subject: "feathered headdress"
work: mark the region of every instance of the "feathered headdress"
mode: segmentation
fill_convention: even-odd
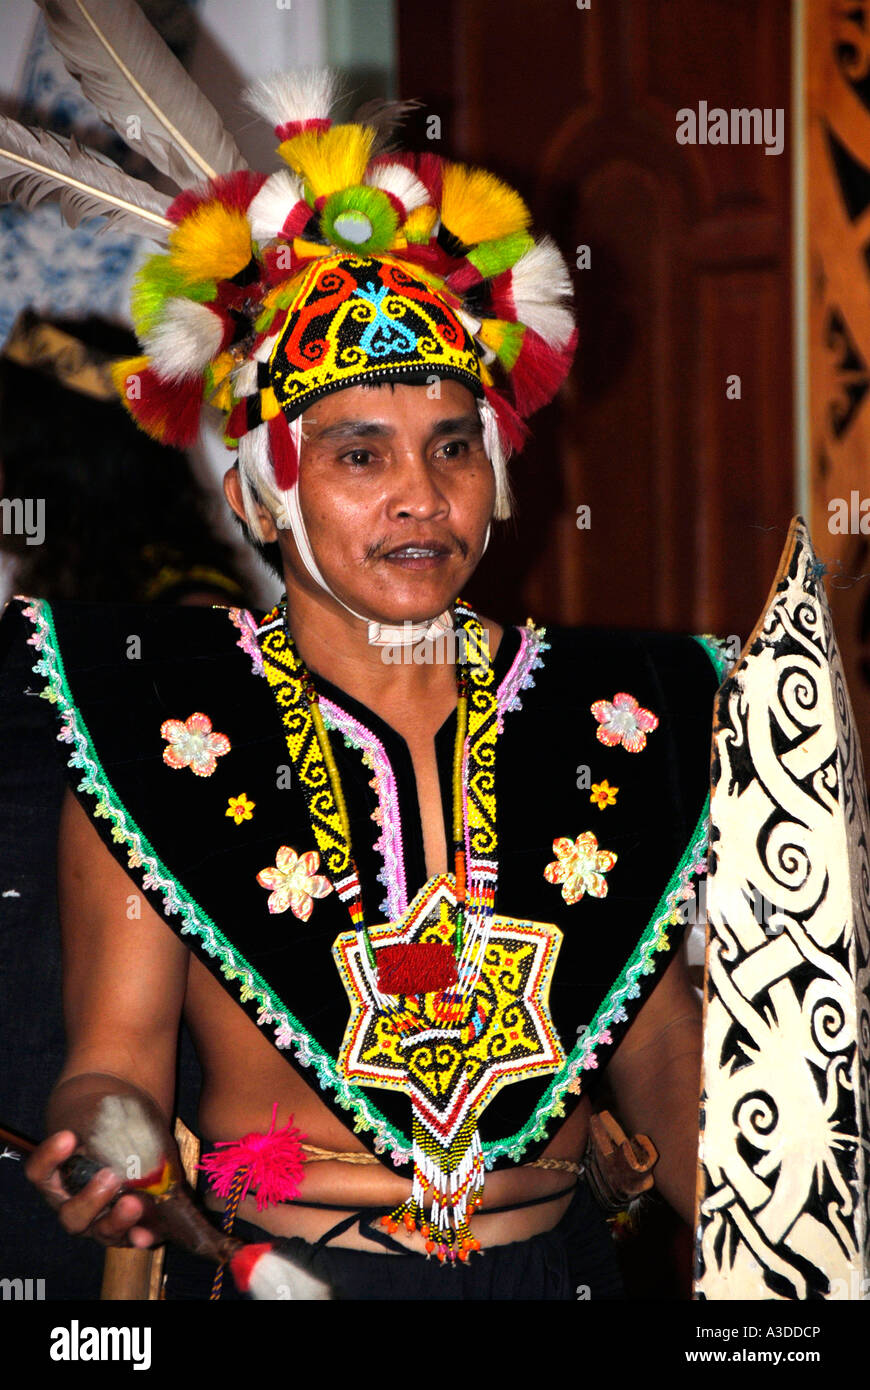
[[[153,437],[182,448],[196,439],[204,405],[216,405],[226,416],[225,442],[237,449],[249,523],[259,536],[254,503],[258,497],[276,514],[286,503],[297,476],[302,410],[319,396],[374,375],[381,380],[459,379],[475,393],[496,481],[496,516],[510,514],[505,462],[526,436],[525,418],[552,398],[570,367],[576,342],[568,269],[553,241],[529,234],[530,214],[520,195],[494,175],[435,156],[395,152],[386,148],[403,104],[375,102],[350,123],[334,124],[335,79],[327,72],[300,72],[256,82],[246,97],[274,127],[285,168],[268,175],[249,171],[216,113],[130,0],[39,0],[53,41],[88,98],[124,138],[136,116],[137,148],[184,190],[173,201],[73,142],[0,120],[0,195],[30,204],[55,195],[69,221],[104,213],[112,224],[167,244],[144,263],[134,287],[131,310],[144,355],[117,364],[115,383],[131,415]]]

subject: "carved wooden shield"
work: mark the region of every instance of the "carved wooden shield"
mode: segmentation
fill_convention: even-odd
[[[764,616],[715,698],[699,1183],[696,1217],[696,1297],[706,1299],[855,1299],[869,1295],[866,1166],[870,1024],[868,997],[868,925],[870,918],[867,803],[860,746],[821,577],[804,522],[795,518]]]

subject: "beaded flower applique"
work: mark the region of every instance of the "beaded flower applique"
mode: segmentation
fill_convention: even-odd
[[[615,695],[612,702],[600,700],[592,704],[591,712],[600,725],[596,732],[598,740],[607,747],[623,746],[628,752],[640,752],[646,747],[647,734],[656,729],[659,723],[657,716],[647,709],[641,707],[636,699],[628,693],[622,692]]]
[[[553,850],[557,858],[543,869],[547,882],[562,886],[562,895],[567,904],[574,904],[587,893],[596,898],[607,896],[608,886],[604,876],[618,860],[614,852],[599,849],[597,838],[592,831],[580,834],[574,842],[562,836],[553,841]]]
[[[245,793],[241,793],[237,796],[231,796],[228,800],[228,805],[224,815],[233,819],[235,824],[238,825],[245,821],[251,821],[256,803],[248,799]]]
[[[616,803],[616,797],[619,791],[619,786],[610,786],[609,781],[605,779],[598,783],[592,783],[590,801],[597,805],[601,810]]]
[[[212,723],[208,716],[200,712],[196,712],[183,721],[174,719],[164,721],[160,729],[161,737],[168,742],[163,752],[163,762],[174,770],[188,767],[198,776],[204,777],[212,775],[215,770],[217,758],[229,752],[231,748],[230,740],[226,735],[212,731]]]
[[[297,918],[306,922],[311,915],[314,898],[323,898],[333,891],[333,886],[326,877],[317,873],[321,859],[317,851],[308,851],[299,856],[291,847],[281,846],[276,855],[276,864],[260,871],[257,876],[258,883],[263,887],[271,890],[267,905],[271,914],[282,913],[290,909]]]

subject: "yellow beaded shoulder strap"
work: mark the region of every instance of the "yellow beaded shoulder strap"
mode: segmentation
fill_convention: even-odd
[[[454,768],[454,846],[457,874],[457,898],[463,903],[468,887],[468,914],[480,929],[492,912],[497,871],[495,776],[495,746],[498,730],[497,693],[486,636],[476,614],[460,600],[454,606],[458,644],[460,701]],[[305,796],[309,817],[324,866],[338,895],[349,909],[356,930],[364,930],[359,878],[352,852],[349,824],[340,781],[313,683],[287,632],[280,604],[267,615],[257,632],[264,670],[281,718],[290,759]],[[367,953],[374,964],[367,932]]]

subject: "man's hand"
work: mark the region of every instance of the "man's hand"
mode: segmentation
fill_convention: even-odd
[[[59,1166],[76,1151],[85,1151],[101,1101],[109,1095],[133,1097],[144,1107],[166,1158],[179,1163],[167,1119],[173,1107],[176,1041],[187,976],[188,951],[153,910],[101,840],[88,815],[68,791],[63,807],[59,840],[59,885],[64,957],[64,1000],[68,1045],[66,1064],[49,1100],[46,1118],[48,1137],[28,1158],[24,1170],[69,1233],[88,1235],[106,1245],[130,1244],[144,1249],[154,1244],[154,1235],[139,1222],[146,1212],[147,1200],[130,1192],[115,1199],[124,1180],[105,1168],[74,1195],[65,1188]],[[126,915],[131,896],[137,898],[137,915]]]
[[[700,1002],[689,978],[685,955],[681,948],[637,1016],[608,1067],[607,1077],[614,1094],[618,1118],[627,1131],[648,1134],[660,1155],[654,1171],[655,1186],[689,1226],[693,1223],[697,1162],[701,1048],[702,1039]]]
[[[154,1237],[146,1228],[135,1225],[143,1213],[143,1200],[132,1194],[124,1194],[112,1206],[112,1201],[121,1186],[121,1180],[108,1168],[101,1169],[80,1192],[72,1196],[64,1185],[60,1165],[80,1148],[79,1138],[72,1130],[60,1130],[49,1137],[29,1156],[24,1167],[26,1175],[49,1205],[57,1211],[60,1223],[69,1234],[90,1236],[105,1246],[130,1245],[145,1249],[153,1244]]]

